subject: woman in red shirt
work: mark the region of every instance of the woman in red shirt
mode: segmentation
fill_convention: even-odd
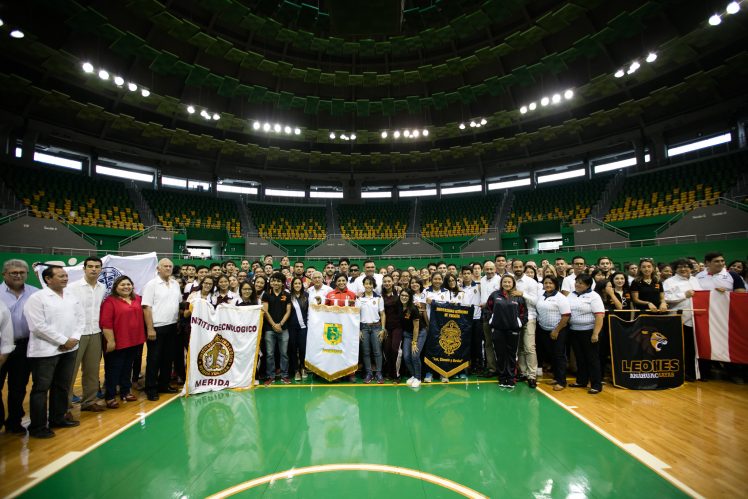
[[[355,293],[347,288],[348,280],[347,275],[339,273],[334,276],[335,288],[326,295],[325,305],[350,306],[355,306],[356,298]]]
[[[105,395],[107,407],[113,409],[119,407],[116,397],[117,384],[120,386],[120,397],[122,401],[137,401],[137,397],[130,393],[131,385],[130,375],[138,346],[146,342],[143,312],[141,304],[141,297],[135,294],[133,284],[130,278],[126,276],[120,276],[114,281],[111,294],[102,303],[100,315],[100,323],[106,343],[104,358],[105,362]]]

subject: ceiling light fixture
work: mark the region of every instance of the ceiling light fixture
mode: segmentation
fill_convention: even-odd
[[[274,132],[279,133],[280,133],[282,129],[281,125],[276,123],[273,127]]]
[[[464,123],[460,123],[458,127],[460,130],[464,130],[466,127]]]
[[[94,72],[94,66],[89,62],[85,62],[82,64],[82,68],[85,73],[90,74]]]
[[[264,123],[262,127],[263,131],[268,132],[269,132],[271,128],[270,124],[266,122],[267,123]]]
[[[131,82],[127,84],[128,90],[132,92],[136,91],[138,88],[138,86],[134,83]]]
[[[729,3],[726,8],[726,13],[732,15],[732,14],[736,14],[740,10],[740,6],[739,2],[735,1],[734,1],[730,3]]]
[[[528,106],[528,110],[530,111],[534,111],[537,107],[537,104],[535,102],[531,102]]]
[[[284,133],[287,134],[291,134],[292,132],[292,131],[291,127],[286,125],[284,128]]]
[[[20,39],[24,38],[25,34],[21,31],[17,29],[15,29],[11,31],[10,34],[11,37],[16,39]]]
[[[295,128],[294,129],[294,135],[300,135],[301,133],[301,129],[297,127]]]
[[[624,76],[624,74],[625,74],[623,69],[619,69],[614,75],[616,78],[620,78]]]
[[[98,73],[99,78],[103,80],[108,80],[109,78],[109,73],[105,70],[100,70]]]
[[[425,128],[422,132],[422,135],[425,137],[429,136],[429,131],[426,129]]]
[[[332,132],[329,134],[329,138],[333,140],[336,138],[336,134]]]
[[[528,107],[526,106],[522,106],[520,109],[520,113],[522,114],[526,114],[528,111]]]
[[[257,122],[254,122],[252,126],[253,130],[259,131],[261,128],[261,123],[256,121]]]
[[[545,107],[546,106],[550,103],[550,99],[547,97],[543,97],[540,102],[541,106]]]
[[[399,138],[401,134],[400,131],[396,131],[393,133],[393,137],[396,139],[398,139]]]
[[[187,111],[189,114],[193,114],[195,113],[195,109],[194,106],[190,105],[188,106],[187,107]]]
[[[150,91],[147,89],[141,89],[141,93],[142,97],[146,97],[150,96]]]
[[[564,98],[567,100],[569,100],[573,98],[574,94],[573,90],[571,89],[567,89],[564,93]]]
[[[386,131],[382,131],[381,133],[381,137],[382,139],[386,139],[388,136],[388,132]]]
[[[113,80],[116,86],[123,86],[124,84],[124,80],[123,78],[119,76],[115,76]]]
[[[647,63],[651,63],[655,61],[657,58],[657,54],[653,52],[650,52],[645,59]]]
[[[554,94],[551,99],[553,104],[557,104],[561,102],[561,95],[557,93],[558,94]]]
[[[720,16],[717,14],[715,14],[710,17],[708,21],[711,26],[715,26],[720,25],[722,21]]]

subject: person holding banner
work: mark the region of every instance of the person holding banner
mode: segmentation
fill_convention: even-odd
[[[567,296],[571,313],[569,321],[571,341],[577,363],[577,380],[569,386],[585,388],[590,383],[589,394],[599,394],[602,390],[602,381],[598,345],[599,335],[602,328],[605,314],[605,307],[599,294],[593,291],[592,287],[594,282],[593,278],[588,274],[578,274],[575,281],[575,290]]]
[[[335,287],[336,288],[329,292],[325,298],[325,305],[340,306],[354,306],[356,300],[356,296],[354,292],[348,288],[348,279],[347,274],[339,273],[334,276]]]
[[[105,340],[105,352],[104,356],[105,372],[105,399],[107,408],[114,409],[119,407],[116,397],[118,385],[120,397],[123,402],[133,402],[138,400],[130,391],[132,385],[130,375],[135,356],[139,346],[145,343],[145,332],[143,312],[141,304],[141,297],[135,294],[132,280],[127,275],[118,277],[113,283],[111,293],[101,304],[100,322]]]
[[[676,271],[675,275],[663,283],[665,298],[671,311],[680,311],[683,324],[685,375],[685,380],[692,382],[696,380],[696,367],[697,363],[695,345],[695,339],[693,327],[693,310],[692,299],[694,292],[702,289],[697,278],[691,275],[691,266],[689,261],[685,259],[679,259],[670,265]]]
[[[537,316],[537,329],[536,334],[546,358],[551,357],[554,381],[552,382],[554,391],[563,390],[566,386],[566,370],[567,366],[566,345],[568,333],[567,326],[571,312],[567,297],[559,291],[559,279],[547,275],[543,280],[544,293],[538,299],[536,304]]]
[[[482,367],[482,356],[483,334],[481,320],[480,295],[479,284],[474,279],[473,267],[468,265],[461,268],[462,299],[459,304],[467,306],[473,306],[474,308],[471,338],[470,369],[471,373],[477,373]],[[464,372],[458,376],[462,379],[467,378],[467,374]]]
[[[283,287],[286,277],[280,272],[275,272],[270,279],[270,291],[264,294],[262,299],[265,322],[265,340],[267,357],[266,364],[267,377],[265,383],[266,387],[273,384],[275,379],[275,354],[277,345],[280,355],[280,361],[281,379],[284,384],[291,384],[288,375],[288,348],[289,334],[287,323],[292,312],[291,295]]]
[[[403,362],[410,372],[411,376],[405,383],[412,388],[418,388],[421,383],[421,365],[420,354],[426,339],[425,329],[423,329],[420,318],[422,314],[413,300],[413,294],[407,290],[404,289],[399,292],[399,315],[401,318],[401,328],[403,332],[403,344],[402,348],[403,358]]]
[[[356,300],[356,306],[360,308],[360,340],[364,366],[366,373],[364,383],[369,384],[374,378],[378,384],[382,384],[384,380],[382,374],[382,344],[385,334],[384,326],[386,319],[384,309],[384,302],[381,296],[374,292],[376,282],[373,276],[366,275],[363,279],[364,294]],[[373,354],[375,363],[373,373],[370,361]]]
[[[211,298],[211,304],[215,307],[221,304],[230,304],[234,302],[236,297],[234,293],[230,289],[230,281],[229,277],[222,273],[216,280],[216,290]]]
[[[386,275],[382,281],[382,299],[384,303],[384,309],[386,322],[384,323],[385,329],[385,341],[383,351],[384,358],[383,373],[386,379],[390,379],[396,384],[400,382],[397,370],[397,363],[398,355],[402,341],[401,317],[399,315],[399,290],[395,287],[395,282],[392,276]],[[407,284],[403,287],[407,288]]]
[[[424,292],[426,307],[425,326],[428,327],[428,321],[430,314],[430,306],[433,301],[447,302],[451,293],[443,286],[444,280],[443,274],[437,271],[431,274],[431,286],[427,287]],[[430,367],[426,367],[426,373],[423,380],[424,383],[431,383],[433,379],[433,373]],[[446,383],[450,380],[443,376],[440,381]]]
[[[512,275],[504,275],[500,281],[500,288],[492,293],[487,300],[486,305],[487,309],[491,311],[489,322],[491,329],[491,337],[496,358],[497,373],[500,387],[513,389],[515,385],[515,379],[517,368],[517,356],[521,330],[527,324],[528,318],[527,306],[524,298],[513,293],[516,289],[516,281]]]
[[[639,269],[636,277],[630,286],[633,304],[641,311],[658,312],[663,312],[667,311],[667,304],[664,297],[664,292],[661,284],[659,280],[654,274],[654,264],[652,260],[644,258],[639,262]]]

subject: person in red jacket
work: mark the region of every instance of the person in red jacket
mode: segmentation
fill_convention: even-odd
[[[497,361],[497,371],[500,387],[514,389],[518,346],[520,338],[520,332],[528,320],[527,309],[524,298],[511,295],[516,288],[516,281],[512,275],[504,275],[500,282],[500,288],[492,293],[487,300],[486,308],[492,312],[489,321],[492,333],[491,337]]]
[[[348,280],[346,275],[341,273],[337,273],[334,278],[335,288],[327,294],[325,301],[325,305],[350,306],[355,306],[356,298],[356,294],[351,290],[347,288]]]

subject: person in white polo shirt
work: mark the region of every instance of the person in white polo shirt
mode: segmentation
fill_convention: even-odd
[[[693,326],[692,298],[695,292],[702,289],[697,279],[691,275],[691,263],[686,259],[680,259],[670,264],[675,273],[673,277],[663,282],[663,287],[666,301],[670,311],[682,311],[685,364],[685,381],[696,381],[696,368],[697,362],[695,348],[695,340]]]
[[[349,288],[351,290],[358,296],[362,296],[364,293],[364,287],[363,282],[364,278],[368,276],[373,278],[375,281],[374,293],[381,294],[381,286],[383,277],[384,276],[376,272],[376,266],[374,260],[368,259],[363,263],[364,269],[364,274],[355,278]]]
[[[78,426],[80,422],[65,418],[68,407],[68,398],[79,341],[85,326],[85,320],[81,304],[73,294],[64,292],[68,282],[67,272],[61,266],[48,266],[42,273],[42,278],[48,287],[32,295],[27,301],[24,307],[24,313],[29,327],[30,335],[27,354],[31,362],[33,384],[29,401],[31,422],[28,429],[31,436],[37,438],[50,438],[56,436],[52,429]]]
[[[520,296],[524,298],[527,308],[528,320],[522,329],[518,355],[519,380],[527,380],[528,386],[532,389],[537,388],[537,370],[538,364],[536,348],[536,320],[537,316],[536,307],[539,289],[537,280],[525,274],[525,266],[523,260],[516,259],[512,262],[511,267],[516,283],[516,288],[513,292],[513,296]]]
[[[570,329],[569,334],[577,362],[577,381],[569,386],[586,388],[589,382],[591,386],[587,393],[596,394],[602,392],[602,379],[598,348],[598,338],[603,325],[605,307],[599,294],[593,291],[594,279],[588,274],[581,274],[576,277],[575,284],[575,290],[567,296],[571,313],[569,321]]]
[[[142,300],[147,337],[147,359],[145,389],[148,400],[155,401],[159,399],[159,393],[175,393],[178,391],[170,386],[171,368],[176,337],[176,325],[178,317],[181,294],[178,282],[171,278],[174,264],[168,259],[160,259],[157,268],[157,276],[146,284],[143,289]]]
[[[325,299],[328,293],[332,292],[332,288],[324,284],[324,279],[322,273],[319,271],[314,271],[311,278],[312,284],[307,290],[310,304],[316,304],[320,305],[325,303]]]
[[[96,395],[100,387],[99,373],[102,355],[101,329],[99,323],[101,305],[105,297],[106,288],[98,279],[102,269],[102,261],[97,257],[89,257],[84,260],[83,265],[84,277],[67,287],[67,292],[73,294],[78,299],[82,306],[85,319],[85,327],[78,346],[70,391],[70,397],[72,401],[74,382],[80,368],[82,373],[81,382],[82,386],[81,411],[100,412],[106,410],[103,406],[98,404]]]
[[[577,276],[578,276],[586,272],[586,262],[583,256],[574,256],[572,259],[572,263],[571,272],[563,279],[562,283],[561,292],[568,297],[570,293],[575,290],[575,283]],[[594,279],[591,288],[593,291],[595,288]]]
[[[385,333],[384,327],[386,319],[384,309],[384,301],[381,296],[374,291],[375,281],[372,276],[365,276],[363,280],[364,294],[356,299],[356,306],[360,308],[360,340],[364,366],[366,373],[364,383],[370,383],[374,377],[379,385],[384,382],[382,372],[382,343]],[[371,358],[373,354],[375,365],[372,373]]]
[[[568,332],[567,326],[571,312],[567,297],[559,291],[559,279],[552,276],[545,276],[542,281],[544,292],[538,299],[536,303],[537,321],[536,337],[538,338],[545,358],[551,358],[554,379],[553,383],[555,391],[563,390],[566,386],[566,370],[567,366],[566,347]]]

